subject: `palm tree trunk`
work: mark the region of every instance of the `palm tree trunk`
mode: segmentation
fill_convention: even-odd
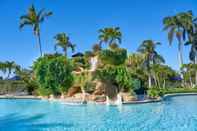
[[[183,51],[182,42],[179,42],[178,49],[178,54],[179,64],[180,70],[183,64],[183,56],[182,55]]]
[[[179,69],[180,67],[179,72],[180,73],[182,80],[182,86],[184,86],[184,82],[183,75],[181,71],[181,70],[183,63],[183,56],[182,55],[183,51],[182,47],[183,49],[182,44],[182,43],[183,42],[179,41],[178,48],[178,53],[179,65]]]
[[[159,77],[156,77],[157,83],[158,83],[158,87],[161,88],[160,81]]]
[[[197,86],[197,71],[196,69],[195,76],[195,86]],[[194,63],[196,67],[197,61],[197,53],[195,56],[195,60]]]
[[[41,44],[40,31],[37,36],[38,37],[38,41],[40,53],[40,54],[42,58],[42,48]]]
[[[156,86],[158,86],[156,75],[154,73],[153,77],[155,85]]]
[[[167,87],[166,86],[166,82],[164,78],[163,84],[163,88]]]
[[[151,80],[151,76],[149,72],[148,79],[148,87],[151,88],[152,84]]]

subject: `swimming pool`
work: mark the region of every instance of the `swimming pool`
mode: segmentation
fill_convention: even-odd
[[[164,102],[142,104],[128,105],[124,105],[121,107],[100,105],[96,105],[90,104],[77,106],[65,105],[58,102],[51,102],[40,100],[28,100],[22,99],[18,100],[0,99],[0,130],[7,131],[46,131],[50,130],[61,131],[65,130],[72,131],[125,131],[129,130],[134,131],[192,131],[197,130],[197,95],[189,95],[185,96],[168,97]]]

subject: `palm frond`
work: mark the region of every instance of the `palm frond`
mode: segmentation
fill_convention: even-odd
[[[19,24],[19,29],[21,29],[25,26],[28,25],[32,26],[34,24],[32,22],[28,21],[21,21],[20,26]]]

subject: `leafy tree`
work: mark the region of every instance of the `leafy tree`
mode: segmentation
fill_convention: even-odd
[[[120,65],[125,63],[127,56],[127,51],[125,49],[121,48],[118,48],[114,49],[105,49],[100,52],[99,57],[100,58],[102,63],[104,64],[115,65]]]
[[[154,78],[155,83],[157,87],[162,88],[160,87],[166,88],[167,81],[169,83],[171,78],[175,77],[176,75],[177,77],[177,73],[172,69],[168,66],[166,65],[164,65],[156,64],[152,66],[152,70]]]
[[[136,88],[133,85],[134,79],[132,79],[131,75],[127,68],[124,66],[115,66],[107,65],[101,69],[98,69],[96,73],[96,78],[97,78],[105,83],[111,84],[113,85],[117,85],[118,90],[120,91],[121,89],[124,90],[124,89],[127,90],[132,90]]]
[[[184,83],[187,87],[187,85],[188,82],[191,84],[188,84],[189,85],[191,86],[189,87],[194,87],[193,80],[194,82],[194,77],[197,69],[197,65],[192,63],[188,63],[190,64],[184,64],[181,69],[182,71],[182,73],[184,77],[184,82],[186,83]]]
[[[41,23],[48,17],[52,15],[52,12],[47,12],[43,9],[39,11],[35,11],[37,10],[35,8],[33,4],[31,7],[29,7],[27,14],[21,16],[20,19],[20,29],[21,29],[25,26],[31,26],[33,28],[33,32],[34,34],[37,38],[39,46],[40,52],[41,57],[42,55],[42,49],[41,42],[40,27],[40,23]]]
[[[5,75],[7,72],[7,80],[13,72],[14,74],[18,68],[20,68],[19,64],[18,66],[14,61],[7,61],[3,62],[0,62],[0,69]]]
[[[25,83],[28,93],[32,95],[32,94],[36,94],[35,93],[38,88],[38,84],[34,78],[33,77],[33,71],[32,70],[24,69],[21,68],[16,70],[16,75],[20,77],[23,82]]]
[[[129,54],[126,61],[126,65],[131,68],[133,69],[137,69],[141,68],[144,61],[144,55],[139,53],[132,53],[134,54]]]
[[[40,91],[45,90],[52,94],[56,95],[66,92],[71,86],[73,82],[73,77],[72,72],[73,66],[70,60],[66,58],[64,57],[66,56],[52,55],[45,55],[45,56],[38,59],[34,64],[33,68],[35,76],[35,78],[38,83],[40,87],[41,88],[45,88]]]
[[[162,63],[164,63],[165,62],[162,56],[158,54],[156,50],[155,50],[157,45],[160,45],[160,43],[152,41],[153,40],[145,40],[145,42],[144,40],[140,46],[139,45],[138,52],[139,52],[143,54],[144,56],[144,66],[148,74],[148,87],[150,88],[152,85],[151,81],[152,77],[151,70],[151,65]]]
[[[65,56],[67,56],[67,52],[68,48],[71,48],[73,53],[75,49],[75,45],[71,43],[70,38],[64,33],[60,33],[56,35],[55,38],[56,42],[55,49],[56,51],[58,46],[62,48],[65,54]]]

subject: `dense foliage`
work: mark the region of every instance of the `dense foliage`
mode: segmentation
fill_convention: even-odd
[[[125,61],[127,57],[127,51],[124,49],[120,48],[116,48],[114,49],[105,49],[100,52],[99,58],[100,58],[102,63],[105,64],[115,65],[119,65],[124,64]]]
[[[39,83],[41,94],[43,90],[47,90],[48,93],[46,94],[52,93],[50,94],[59,95],[57,94],[63,93],[68,90],[68,88],[72,85],[73,81],[72,69],[73,67],[71,61],[63,56],[45,55],[46,56],[39,58],[34,64],[34,68],[33,66],[35,78],[38,83]]]
[[[118,85],[119,88],[123,90],[132,90],[136,88],[138,86],[134,86],[137,84],[136,80],[132,78],[130,73],[126,67],[122,66],[106,66],[102,69],[97,70],[96,77],[97,78],[101,80],[102,81],[109,81],[113,84]]]
[[[22,81],[18,81],[20,80],[16,81],[4,80],[0,80],[0,95],[11,94],[15,94],[26,93],[24,94],[28,93],[28,91],[26,87],[26,84]]]

